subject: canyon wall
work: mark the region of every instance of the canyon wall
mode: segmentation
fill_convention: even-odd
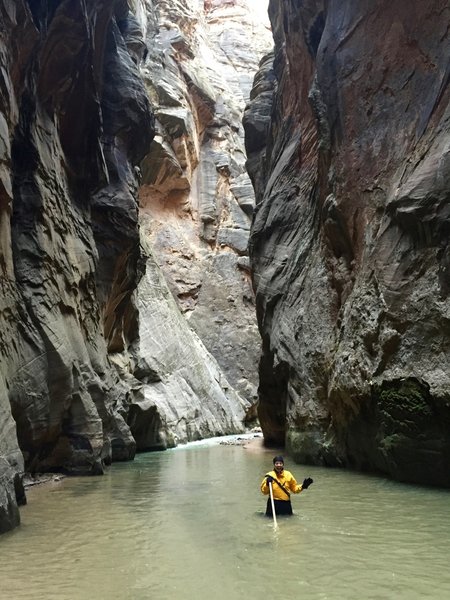
[[[448,227],[450,189],[450,42],[449,35],[450,9],[446,1],[362,2],[271,0],[269,11],[275,39],[275,54],[263,60],[244,119],[249,171],[258,197],[251,234],[250,249],[258,317],[263,339],[263,352],[260,364],[260,419],[267,444],[284,444],[298,462],[347,466],[386,473],[399,480],[450,486],[449,250]]]
[[[23,471],[65,470],[76,473],[102,473],[104,464],[117,460],[133,458],[136,444],[125,421],[126,390],[108,359],[108,347],[120,348],[126,344],[127,309],[136,281],[139,241],[136,167],[148,149],[154,131],[149,102],[137,68],[139,56],[128,42],[127,30],[130,18],[126,2],[53,2],[1,0],[0,5],[0,177],[1,256],[0,473],[0,530],[8,529],[19,521],[16,501],[26,501],[21,481]]]
[[[158,0],[153,11],[147,10],[146,28],[148,41],[148,55],[142,71],[149,95],[155,108],[156,134],[149,153],[142,163],[142,182],[140,194],[142,233],[152,246],[154,258],[161,267],[174,297],[190,325],[219,364],[230,383],[246,401],[248,417],[254,417],[257,397],[257,367],[260,350],[260,339],[255,316],[254,295],[251,285],[247,247],[255,196],[245,166],[244,132],[241,121],[245,105],[249,97],[253,78],[261,56],[274,45],[263,1],[254,13],[246,0],[180,1]]]
[[[247,247],[254,197],[252,186],[245,169],[245,150],[241,120],[259,58],[273,44],[266,14],[266,23],[259,21],[249,8],[247,0],[218,0],[211,2],[181,0],[177,2],[137,0],[132,4],[136,20],[146,42],[145,59],[141,64],[141,73],[155,113],[155,137],[140,167],[141,278],[133,300],[139,314],[134,340],[125,353],[120,352],[111,357],[122,376],[131,387],[129,422],[138,449],[161,448],[204,437],[242,431],[244,423],[255,421],[257,393],[257,364],[260,348],[249,270]]]

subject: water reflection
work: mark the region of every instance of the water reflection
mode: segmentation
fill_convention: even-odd
[[[311,474],[315,482],[308,491],[292,497],[295,517],[280,520],[277,533],[263,513],[266,500],[259,492],[259,483],[271,464],[271,455],[253,453],[236,446],[197,446],[138,456],[135,462],[114,465],[105,477],[70,479],[29,492],[29,505],[22,508],[22,527],[0,538],[0,599],[11,600],[91,600],[155,600],[258,599],[272,593],[288,600],[307,595],[308,599],[414,599],[450,597],[448,566],[450,531],[450,493],[440,490],[424,489],[348,472],[286,464],[299,481]]]

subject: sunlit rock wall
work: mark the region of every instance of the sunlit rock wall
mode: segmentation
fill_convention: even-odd
[[[138,72],[139,46],[133,36],[133,20],[124,1],[89,1],[0,0],[0,221],[1,225],[0,368],[0,532],[18,523],[17,501],[24,501],[21,477],[23,470],[38,471],[61,469],[78,473],[99,473],[109,461],[132,458],[136,445],[125,419],[126,390],[108,361],[107,349],[121,350],[126,346],[128,322],[133,311],[129,301],[136,283],[139,243],[136,166],[147,152],[152,136],[152,119],[147,96]]]
[[[148,53],[142,72],[156,115],[156,134],[149,153],[142,163],[142,186],[140,192],[143,235],[152,243],[155,260],[162,268],[172,293],[190,325],[219,364],[229,382],[246,401],[248,416],[254,416],[260,343],[255,316],[254,297],[250,281],[247,246],[255,195],[245,168],[245,154],[241,121],[244,108],[260,58],[273,45],[264,2],[259,3],[258,12],[252,13],[246,0],[180,1],[158,0],[153,7],[146,2],[146,18],[141,17],[147,31]]]
[[[147,239],[143,235],[141,264],[143,270],[136,293],[136,306],[139,316],[137,335],[129,349],[127,361],[122,354],[112,357],[123,377],[133,392],[127,420],[139,450],[164,449],[194,440],[244,431],[248,403],[232,388],[215,360],[192,330],[178,307],[159,268],[154,259]]]
[[[297,461],[378,470],[398,479],[450,486],[450,457],[449,270],[448,229],[450,186],[450,44],[449,35],[450,9],[447,1],[362,2],[271,0],[270,13],[276,45],[275,58],[263,61],[245,118],[250,171],[257,193],[257,209],[252,229],[250,248],[259,323],[263,334],[263,353],[260,365],[260,418],[267,443],[284,443]]]

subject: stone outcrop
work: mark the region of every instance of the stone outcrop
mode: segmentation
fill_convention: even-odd
[[[230,385],[213,357],[190,327],[180,311],[154,258],[145,236],[143,236],[141,262],[143,271],[135,296],[139,319],[137,333],[125,359],[123,354],[112,357],[122,375],[132,391],[132,397],[127,420],[139,450],[164,449],[184,443],[209,437],[243,432],[248,405]]]
[[[141,212],[144,219],[143,233],[151,243],[155,259],[162,269],[172,292],[190,325],[219,364],[229,382],[247,402],[248,417],[254,416],[257,393],[257,364],[260,351],[260,339],[255,318],[254,299],[250,278],[247,247],[251,218],[254,206],[254,193],[244,165],[246,159],[241,121],[259,59],[274,44],[268,27],[260,18],[265,15],[261,7],[259,19],[249,8],[247,0],[200,2],[160,0],[152,12],[147,3],[147,18],[143,19],[149,40],[147,58],[142,70],[149,95],[155,107],[156,134],[149,153],[142,163]]]
[[[401,480],[450,486],[449,252],[447,235],[450,191],[449,135],[450,131],[449,30],[450,9],[446,1],[354,3],[331,1],[271,2],[269,10],[275,39],[275,55],[263,61],[245,118],[249,169],[257,195],[257,207],[251,232],[250,251],[259,323],[263,339],[263,352],[260,364],[260,417],[266,443],[284,443],[297,461],[381,471]]]

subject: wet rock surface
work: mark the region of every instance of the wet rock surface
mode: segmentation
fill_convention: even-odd
[[[250,237],[250,252],[259,324],[264,342],[260,368],[260,419],[267,443],[285,443],[297,461],[382,471],[400,480],[450,486],[450,440],[447,222],[450,176],[448,155],[449,117],[449,8],[446,2],[355,3],[343,9],[341,2],[270,2],[270,13],[276,45],[273,63],[269,56],[261,68],[245,118],[249,171],[256,190],[257,206]]]
[[[32,487],[48,484],[58,483],[63,480],[66,476],[62,474],[48,473],[41,473],[33,476],[27,473],[24,477],[23,482],[24,487],[26,490]]]

